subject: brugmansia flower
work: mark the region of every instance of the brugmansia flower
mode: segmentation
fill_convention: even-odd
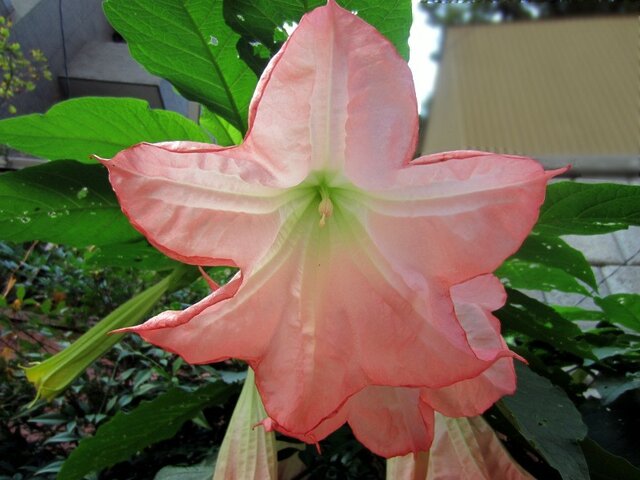
[[[461,479],[488,480],[533,480],[533,478],[513,460],[489,425],[480,417],[454,419],[436,413],[434,441],[430,451],[409,455],[388,460],[386,479],[391,480],[402,480],[410,478],[416,480],[438,480]]]
[[[377,397],[376,386],[406,387],[432,408],[444,409],[462,382],[479,377],[502,358],[512,357],[494,330],[464,321],[456,305],[456,288],[494,270],[519,247],[537,219],[549,174],[532,159],[468,151],[431,155],[411,161],[416,144],[418,122],[415,93],[409,69],[390,43],[373,28],[332,1],[305,16],[261,77],[249,110],[249,130],[241,146],[228,148],[189,142],[137,145],[104,162],[123,210],[135,227],[165,254],[192,265],[234,265],[241,270],[234,279],[185,311],[166,311],[131,331],[193,363],[211,363],[234,357],[244,360],[255,370],[256,382],[269,418],[264,424],[296,436],[311,434],[327,419],[335,418],[351,397],[369,387]],[[479,348],[469,342],[476,327],[492,337]],[[477,402],[486,403],[480,387]]]

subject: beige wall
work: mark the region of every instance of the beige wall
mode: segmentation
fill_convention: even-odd
[[[553,158],[589,158],[608,158],[611,163],[622,158],[640,164],[640,18],[624,16],[502,24],[496,25],[453,27],[446,30],[442,64],[439,72],[427,129],[422,144],[423,153],[469,148]]]

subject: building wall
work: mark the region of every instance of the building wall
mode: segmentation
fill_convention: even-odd
[[[424,153],[468,148],[541,157],[559,163],[573,163],[607,168],[625,166],[640,170],[640,20],[633,16],[523,22],[493,25],[453,27],[447,30],[443,50],[443,56],[422,149]]]
[[[54,103],[63,99],[62,91],[57,78],[65,73],[61,24],[64,29],[64,37],[68,63],[88,40],[111,41],[113,30],[107,22],[102,11],[102,0],[38,0],[21,16],[22,11],[19,7],[13,12],[14,25],[11,39],[20,43],[25,54],[32,49],[41,49],[47,58],[53,77],[52,81],[40,81],[34,92],[16,97],[14,102],[20,114],[43,112]],[[25,0],[13,0],[15,5]],[[59,9],[59,1],[62,6],[62,18]]]

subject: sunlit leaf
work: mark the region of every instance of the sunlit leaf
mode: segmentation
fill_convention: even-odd
[[[206,142],[210,140],[204,131],[195,123],[176,113],[164,110],[151,110],[146,101],[130,98],[84,97],[61,102],[55,105],[46,114],[35,114],[0,120],[0,142],[26,153],[52,160],[66,159],[89,163],[96,163],[89,155],[96,155],[107,158],[114,156],[117,152],[140,142],[155,142],[177,140],[189,140]]]
[[[103,6],[110,24],[126,39],[132,56],[151,73],[169,80],[184,97],[200,103],[229,122],[240,132],[246,132],[248,106],[257,82],[257,77],[247,65],[238,59],[236,44],[240,37],[227,26],[222,15],[222,0],[106,0]]]
[[[599,184],[592,184],[573,182],[559,182],[548,186],[547,194],[535,231],[539,233],[554,235],[576,234],[583,235],[601,234],[627,228],[631,225],[640,225],[640,186],[605,183]]]
[[[216,114],[211,112],[207,109],[203,109],[200,116],[200,122],[201,126],[210,132],[214,137],[216,145],[226,146],[237,145],[241,143],[243,139],[242,133],[223,118]]]

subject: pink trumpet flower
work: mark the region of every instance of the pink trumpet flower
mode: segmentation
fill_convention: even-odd
[[[434,441],[430,451],[389,459],[387,463],[387,480],[440,480],[463,479],[486,480],[533,480],[532,476],[525,471],[508,453],[490,426],[480,417],[453,419],[436,413]]]
[[[405,387],[419,390],[430,407],[445,411],[463,381],[474,379],[513,354],[496,337],[478,350],[468,339],[476,325],[465,325],[454,299],[457,286],[493,271],[520,246],[537,219],[547,180],[561,171],[547,172],[529,158],[462,150],[414,159],[418,122],[415,92],[408,66],[381,33],[331,0],[303,17],[299,25],[262,75],[250,107],[248,132],[242,144],[231,148],[188,142],[136,145],[106,162],[112,185],[129,220],[157,248],[177,260],[201,266],[230,265],[241,269],[233,279],[187,310],[165,312],[130,330],[192,363],[218,362],[232,357],[246,361],[255,371],[256,383],[271,424],[278,430],[301,436],[312,433],[326,420],[338,416],[345,403],[365,388]],[[495,401],[495,395],[478,390],[478,402]]]

